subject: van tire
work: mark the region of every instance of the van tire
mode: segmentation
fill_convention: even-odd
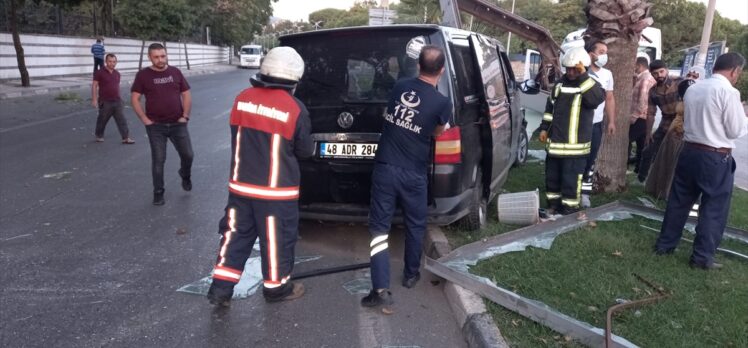
[[[516,167],[520,166],[526,162],[528,156],[529,148],[529,139],[527,135],[527,131],[525,127],[522,127],[519,137],[517,147],[517,155],[513,166]]]
[[[486,199],[483,194],[483,182],[480,168],[479,167],[475,185],[473,189],[469,210],[467,215],[460,220],[460,224],[463,229],[469,231],[476,231],[485,226],[487,219],[487,210],[488,204]]]

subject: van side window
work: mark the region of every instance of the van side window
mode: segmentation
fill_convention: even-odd
[[[500,52],[501,59],[503,64],[503,71],[505,72],[504,76],[506,81],[507,88],[510,92],[516,89],[516,78],[515,78],[511,63],[506,53],[504,52]]]
[[[479,90],[479,86],[476,80],[476,72],[470,48],[465,46],[450,44],[450,48],[452,55],[458,87],[460,91],[459,95],[463,96],[465,98],[463,102],[469,103],[478,101]]]

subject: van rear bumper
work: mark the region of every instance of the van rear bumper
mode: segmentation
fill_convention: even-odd
[[[349,222],[368,222],[369,206],[364,204],[330,203],[314,203],[310,204],[300,204],[300,215],[301,219],[314,220]],[[472,189],[469,189],[457,196],[441,198],[435,198],[435,204],[429,205],[428,223],[442,226],[452,224],[467,214],[469,209],[469,200],[472,194]],[[398,224],[403,223],[402,211],[398,208],[393,219],[393,224]]]

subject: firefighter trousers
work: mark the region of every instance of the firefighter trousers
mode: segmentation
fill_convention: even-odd
[[[587,162],[587,157],[552,157],[550,156],[546,158],[546,195],[549,207],[564,214],[573,212],[579,209],[583,173]]]
[[[292,290],[290,286],[286,286],[293,268],[295,256],[294,250],[298,235],[298,201],[271,201],[246,198],[229,193],[228,203],[225,209],[225,214],[219,224],[219,233],[221,237],[219,251],[213,275],[214,285],[232,288],[240,280],[245,264],[251,253],[256,240],[259,239],[263,284],[263,293],[267,296]]]

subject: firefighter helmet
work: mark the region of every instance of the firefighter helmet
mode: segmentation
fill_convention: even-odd
[[[574,47],[566,51],[562,58],[561,62],[563,67],[575,67],[581,63],[582,66],[586,67],[590,66],[591,62],[590,56],[583,47]]]
[[[300,55],[291,47],[279,46],[270,50],[264,58],[260,68],[260,74],[271,77],[296,82],[302,77],[304,70],[304,62]]]

